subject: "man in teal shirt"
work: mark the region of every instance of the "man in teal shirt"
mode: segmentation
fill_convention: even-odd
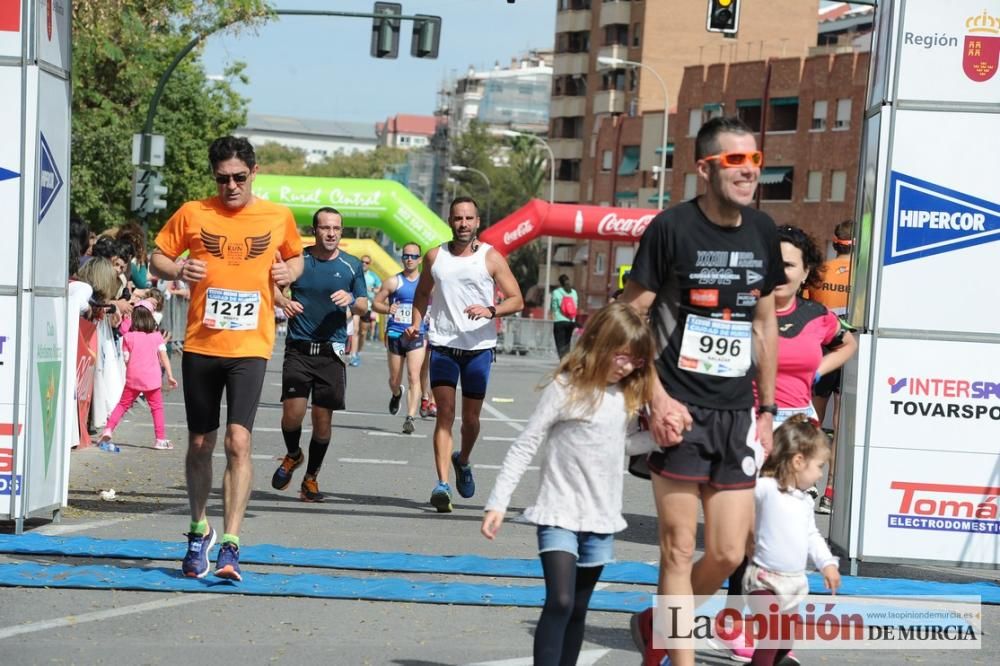
[[[553,331],[556,348],[559,358],[562,359],[570,350],[572,334],[576,327],[576,318],[578,310],[578,294],[572,287],[570,279],[567,275],[563,274],[559,276],[560,287],[552,292],[550,308],[552,318],[554,322]]]

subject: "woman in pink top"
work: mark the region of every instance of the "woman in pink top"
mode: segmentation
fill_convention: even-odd
[[[161,367],[165,372],[169,388],[175,388],[177,383],[173,376],[167,355],[165,341],[157,329],[153,313],[155,306],[151,301],[144,300],[139,302],[132,312],[131,320],[124,320],[121,329],[124,334],[123,345],[126,362],[126,373],[125,386],[119,402],[109,417],[105,428],[100,437],[102,442],[111,440],[114,428],[140,395],[144,395],[152,415],[156,440],[153,448],[160,450],[168,450],[174,448],[165,435]]]

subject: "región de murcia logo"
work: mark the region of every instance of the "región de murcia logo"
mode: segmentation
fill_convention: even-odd
[[[262,255],[268,250],[271,240],[271,233],[259,236],[245,237],[242,244],[228,241],[227,237],[210,233],[203,229],[199,232],[201,240],[205,248],[211,255],[224,260],[230,265],[240,265],[243,261],[256,258]]]

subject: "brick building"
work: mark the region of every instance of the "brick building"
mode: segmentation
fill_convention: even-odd
[[[869,54],[852,52],[691,67],[684,70],[675,113],[669,116],[666,186],[670,201],[683,201],[696,195],[700,186],[694,167],[694,138],[703,121],[718,115],[737,115],[758,132],[758,145],[763,144],[765,162],[760,181],[760,206],[780,224],[792,224],[810,231],[823,245],[831,238],[833,225],[853,216]],[[608,116],[600,120],[596,135],[592,201],[599,205],[656,208],[656,182],[640,165],[653,163],[662,130],[662,116]],[[590,240],[584,256],[580,245],[560,246],[553,274],[571,271],[587,310],[602,306],[617,285],[620,266],[632,264],[634,244]],[[770,66],[770,81],[764,92]]]

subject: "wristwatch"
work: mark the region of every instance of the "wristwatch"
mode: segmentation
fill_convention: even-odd
[[[496,308],[493,306],[487,306],[487,309],[490,311],[491,315],[491,319],[495,319],[496,317]]]
[[[769,413],[773,416],[777,416],[778,412],[778,407],[774,404],[769,404],[767,405],[760,405],[757,410],[758,415],[765,413]]]

